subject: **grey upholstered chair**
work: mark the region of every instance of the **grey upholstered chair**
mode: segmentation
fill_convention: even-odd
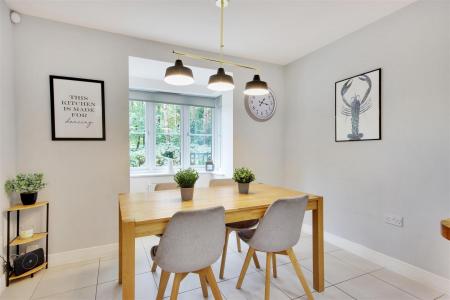
[[[292,247],[298,243],[300,236],[304,215],[308,201],[308,196],[304,196],[299,198],[281,199],[274,202],[267,210],[264,216],[256,229],[251,229],[239,232],[240,238],[250,246],[236,287],[240,290],[251,258],[255,253],[255,251],[267,252],[266,262],[265,287],[265,300],[270,299],[270,284],[271,262],[273,261],[273,269],[274,277],[276,277],[276,263],[275,254],[288,255],[291,261],[298,278],[309,299],[313,299],[313,297],[296,257],[292,249]]]
[[[159,183],[155,184],[154,190],[156,191],[169,190],[178,189],[178,187],[177,183],[174,183],[171,182],[167,183]]]
[[[177,183],[171,182],[167,183],[159,183],[155,184],[154,191],[155,191],[171,190],[178,189],[178,187]],[[157,268],[157,265],[154,261],[151,268],[151,272],[155,272]],[[161,237],[162,235],[163,234],[158,234],[157,237]]]
[[[171,273],[175,273],[170,300],[177,299],[180,283],[189,273],[193,272],[199,275],[204,297],[208,297],[207,284],[209,284],[215,299],[222,299],[211,266],[220,257],[224,239],[225,228],[224,217],[224,207],[216,207],[207,209],[188,211],[184,211],[174,214],[167,226],[158,246],[154,246],[151,251],[152,258],[162,269],[157,297],[158,300],[163,298],[167,283]]]
[[[247,221],[243,221],[231,223],[226,224],[225,243],[223,249],[219,278],[222,279],[224,278],[225,265],[227,253],[228,242],[229,238],[229,234],[234,231],[236,232],[236,236],[237,246],[238,252],[241,252],[241,246],[240,239],[238,233],[238,231],[252,228],[258,224],[259,220],[249,220]],[[209,185],[211,187],[227,186],[231,186],[236,184],[232,178],[228,178],[226,179],[214,179],[210,180]],[[253,258],[255,265],[260,270],[260,265],[256,253]]]

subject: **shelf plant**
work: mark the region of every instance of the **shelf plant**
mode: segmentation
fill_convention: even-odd
[[[5,185],[5,189],[7,193],[15,193],[20,194],[21,201],[25,205],[31,205],[35,203],[37,199],[38,192],[46,186],[46,184],[44,181],[44,175],[41,173],[30,173],[28,174],[18,174],[14,179],[10,179],[6,181]]]
[[[248,194],[249,190],[249,184],[255,180],[255,175],[250,169],[243,167],[240,168],[236,168],[233,175],[233,180],[238,183],[239,193],[244,194]]]
[[[193,198],[194,186],[199,177],[198,173],[195,169],[191,168],[187,168],[189,169],[182,169],[177,172],[174,176],[174,180],[178,185],[180,188],[181,193],[181,197],[183,201],[192,200]]]

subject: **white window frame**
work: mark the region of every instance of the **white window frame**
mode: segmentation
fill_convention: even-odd
[[[202,105],[192,105],[164,102],[154,102],[144,101],[140,99],[130,99],[130,101],[143,101],[145,104],[145,146],[146,160],[145,164],[140,167],[130,167],[130,173],[134,175],[143,174],[168,174],[168,166],[155,166],[156,156],[155,150],[156,148],[156,134],[155,130],[156,126],[155,119],[154,105],[158,103],[172,104],[179,105],[181,108],[180,143],[181,151],[181,166],[174,166],[174,170],[176,171],[181,168],[193,168],[201,172],[206,172],[204,165],[190,166],[190,137],[189,114],[189,107],[206,107]],[[213,124],[212,133],[212,159],[215,165],[215,172],[221,168],[221,110],[221,102],[220,99],[212,110],[212,120]]]

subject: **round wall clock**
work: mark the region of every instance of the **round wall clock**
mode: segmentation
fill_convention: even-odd
[[[245,101],[245,107],[248,114],[251,118],[257,121],[263,122],[269,120],[274,115],[276,108],[276,100],[273,91],[269,89],[269,94],[264,95],[260,96],[245,96],[244,103]]]

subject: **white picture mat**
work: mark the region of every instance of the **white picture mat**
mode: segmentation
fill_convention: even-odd
[[[370,99],[371,103],[371,109],[359,115],[359,133],[363,134],[362,140],[380,139],[380,78],[380,69],[364,74],[370,78],[372,83],[372,87],[369,95],[367,99]],[[336,141],[346,141],[351,139],[347,136],[352,132],[351,116],[346,116],[341,113],[345,105],[342,99],[341,92],[342,87],[349,79],[338,82],[336,86]],[[355,96],[355,94],[359,94],[362,98],[368,86],[366,82],[358,79],[358,76],[353,77],[352,85],[345,95],[348,100]]]
[[[66,79],[53,78],[54,113],[55,133],[55,138],[103,138],[102,101],[102,87],[101,83],[95,82],[81,81]],[[92,111],[82,111],[87,108],[94,110]],[[77,97],[83,97],[83,100],[78,99]]]

